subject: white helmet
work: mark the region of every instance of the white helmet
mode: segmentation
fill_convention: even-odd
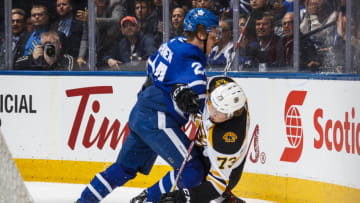
[[[232,116],[234,112],[241,109],[245,104],[246,96],[243,90],[239,85],[234,82],[230,82],[219,86],[212,91],[210,96],[210,100],[215,109],[220,112],[226,114],[229,119]]]

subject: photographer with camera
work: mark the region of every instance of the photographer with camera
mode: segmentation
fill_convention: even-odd
[[[53,70],[70,71],[79,69],[77,63],[74,63],[74,58],[70,55],[63,53],[62,48],[62,42],[61,37],[65,38],[62,33],[51,31],[45,32],[41,35],[41,45],[36,45],[32,54],[32,55],[25,56],[21,57],[16,61],[15,66],[15,70]]]

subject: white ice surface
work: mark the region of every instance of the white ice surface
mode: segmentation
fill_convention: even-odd
[[[74,203],[80,195],[82,191],[87,185],[81,184],[74,184],[54,183],[32,182],[25,182],[26,187],[28,188],[29,192],[33,199],[35,203]],[[116,189],[101,202],[106,203],[129,203],[131,198],[139,194],[144,188],[122,187]],[[269,201],[251,199],[243,198],[248,203],[268,203]]]

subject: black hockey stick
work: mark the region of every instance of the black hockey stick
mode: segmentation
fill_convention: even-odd
[[[189,147],[186,155],[184,159],[177,175],[174,183],[170,190],[170,192],[173,192],[175,190],[177,183],[178,182],[183,171],[188,159],[193,148],[195,143],[196,138],[198,135],[200,131],[201,126],[201,122],[195,133],[195,137],[192,141]]]
[[[301,36],[300,35],[300,39],[303,39],[311,36],[319,32],[328,28],[329,27],[336,25],[337,20],[335,20],[331,22],[327,24],[326,24],[323,26],[309,32]]]

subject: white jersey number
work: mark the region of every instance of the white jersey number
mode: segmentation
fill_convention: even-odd
[[[195,62],[191,65],[193,69],[194,67],[194,71],[195,75],[201,74],[201,75],[205,73],[203,72],[205,71],[201,70],[202,65],[198,62]]]
[[[155,68],[155,64],[159,56],[158,54],[155,59],[152,62],[150,58],[149,57],[148,64],[151,66],[152,70],[152,71],[159,81],[163,81],[165,77],[168,66],[162,62],[160,61],[158,65]],[[199,62],[193,62],[191,66],[194,70],[195,75],[202,75],[205,73],[203,72],[205,71],[201,70],[202,66]]]
[[[154,75],[155,76],[157,77],[159,81],[163,81],[167,70],[168,68],[168,66],[161,62],[160,62],[157,67],[155,72]]]

